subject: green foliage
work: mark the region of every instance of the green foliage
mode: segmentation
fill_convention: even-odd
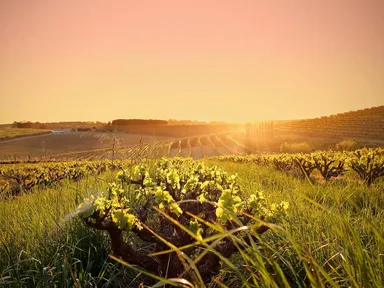
[[[65,180],[75,181],[79,181],[90,175],[99,175],[108,170],[116,170],[120,166],[109,161],[80,162],[76,162],[72,162],[46,163],[20,164],[12,164],[2,165],[0,168],[0,177],[6,180],[7,186],[2,189],[0,186],[0,199],[5,199],[19,194],[22,192],[30,192],[35,187],[41,188],[54,187],[59,183]]]
[[[237,175],[231,175],[215,166],[209,167],[200,162],[189,159],[177,158],[169,159],[165,158],[159,161],[154,171],[150,172],[149,167],[143,164],[136,165],[129,171],[122,171],[117,174],[118,181],[110,184],[110,188],[102,192],[95,197],[91,197],[79,206],[78,213],[90,227],[108,232],[111,238],[113,251],[124,260],[132,264],[136,264],[147,270],[169,276],[178,277],[183,274],[183,263],[177,255],[172,255],[171,268],[169,268],[169,258],[149,258],[145,255],[140,254],[122,239],[122,232],[132,232],[143,241],[153,243],[152,254],[158,253],[164,250],[164,242],[171,247],[179,247],[191,244],[189,252],[185,252],[188,257],[196,257],[199,248],[192,245],[196,241],[219,236],[218,231],[223,231],[246,224],[256,228],[257,233],[262,234],[270,228],[254,220],[263,219],[268,222],[276,222],[285,217],[285,213],[289,205],[284,201],[279,204],[268,204],[261,192],[257,193],[251,197],[249,201],[244,201],[242,197],[243,192],[239,184]],[[211,276],[218,272],[220,267],[219,257],[211,251],[210,260],[200,261],[196,260],[196,272],[205,282]],[[224,238],[217,249],[229,257],[238,250],[229,239]],[[217,223],[218,227],[213,228],[212,223]],[[159,243],[157,238],[164,239]],[[161,215],[156,215],[157,210]]]
[[[97,197],[92,196],[79,206],[79,214],[84,218],[92,218],[93,213],[99,214],[105,219],[109,217],[113,222],[119,225],[119,229],[130,229],[139,222],[138,216],[133,207],[138,204],[146,203],[147,207],[155,206],[178,216],[184,212],[177,203],[187,197],[189,201],[192,194],[195,200],[201,203],[217,202],[216,215],[221,221],[233,220],[230,214],[239,213],[244,208],[253,208],[256,194],[252,196],[249,207],[243,201],[240,196],[241,190],[237,181],[237,175],[230,175],[216,167],[206,167],[202,163],[180,158],[168,159],[164,158],[158,163],[155,175],[150,176],[148,168],[145,164],[136,165],[132,169],[132,174],[123,170],[119,171],[116,178],[121,181],[110,183],[109,189],[100,193]],[[263,205],[263,213],[268,210],[266,202],[261,200],[258,205]],[[263,199],[262,194],[258,194]]]
[[[384,150],[380,148],[376,149],[369,149],[363,148],[365,149],[356,150],[351,156],[348,161],[350,166],[369,187],[377,178],[384,176]]]
[[[377,179],[384,176],[384,150],[381,148],[370,149],[364,148],[353,152],[345,151],[318,151],[308,154],[299,153],[293,154],[282,153],[280,154],[267,154],[240,156],[236,155],[213,157],[209,159],[216,159],[220,161],[228,161],[238,163],[254,163],[258,165],[265,166],[269,165],[282,172],[289,173],[299,170],[305,178],[309,178],[313,171],[318,171],[326,181],[343,175],[349,170],[355,171],[362,180],[369,186]]]
[[[313,160],[316,167],[319,171],[325,180],[329,180],[333,177],[337,177],[343,175],[346,171],[344,165],[346,160],[345,155],[331,151],[326,152],[318,151],[311,154]]]
[[[52,186],[33,186],[30,193],[0,202],[0,219],[7,219],[0,222],[0,287],[137,287],[142,281],[147,285],[155,284],[147,278],[140,278],[135,261],[127,261],[131,266],[127,270],[106,257],[113,252],[112,243],[105,233],[85,226],[82,219],[92,219],[97,209],[105,215],[110,203],[101,201],[95,209],[95,203],[101,194],[96,194],[77,211],[82,216],[62,224],[61,220],[69,219],[78,202],[88,193],[99,191],[106,194],[105,200],[116,198],[120,208],[107,219],[125,231],[123,241],[142,255],[150,253],[149,259],[164,259],[164,263],[170,263],[168,271],[177,271],[177,267],[186,272],[174,281],[180,283],[187,278],[198,287],[205,285],[196,275],[199,270],[206,271],[199,264],[208,263],[215,251],[219,253],[220,270],[210,269],[216,276],[205,283],[209,287],[221,286],[234,287],[381,287],[384,282],[384,234],[384,220],[382,211],[384,206],[383,182],[378,175],[369,187],[361,184],[352,165],[357,161],[362,180],[367,179],[368,172],[383,167],[382,149],[363,149],[355,152],[335,153],[345,158],[344,168],[350,170],[343,178],[321,183],[297,180],[288,173],[277,171],[269,160],[269,155],[227,156],[204,161],[205,165],[195,162],[196,171],[190,168],[189,160],[177,159],[161,161],[154,167],[149,163],[132,166],[128,161],[117,174],[109,171],[117,169],[107,165],[106,173],[90,172],[77,181],[65,177]],[[315,164],[310,154],[292,154],[294,161],[300,156],[309,168]],[[264,222],[275,230],[260,237],[259,232]],[[163,286],[167,278],[174,277],[159,272],[150,276],[163,278],[156,286]],[[24,170],[24,165],[3,165],[0,170]],[[0,185],[7,191],[15,180],[1,180]],[[218,207],[222,207],[226,222],[216,215]],[[180,215],[170,207],[175,203],[181,210]],[[168,174],[176,168],[179,180]],[[96,225],[101,218],[96,217],[89,225]],[[289,199],[289,214],[285,213],[288,204],[281,199]],[[155,262],[154,267],[161,267],[163,262]],[[251,211],[252,221],[244,215]],[[46,164],[39,164],[28,167],[41,167]],[[185,238],[185,245],[177,245]],[[223,205],[216,206],[221,198]],[[230,254],[234,245],[236,253]],[[223,243],[234,243],[233,247]],[[50,163],[54,166],[63,163]],[[238,195],[242,201],[236,201]],[[115,185],[106,184],[114,181]]]
[[[103,179],[109,179],[109,173],[102,174],[99,181],[95,176],[91,182],[84,178],[78,182],[73,182],[67,179],[62,181],[60,186],[45,188],[37,192],[37,187],[33,188],[31,193],[20,196],[14,199],[0,201],[0,218],[5,220],[0,222],[0,287],[116,287],[126,275],[123,269],[107,258],[110,252],[110,246],[107,238],[99,231],[87,228],[82,221],[75,219],[69,220],[78,204],[77,201],[82,201],[86,194],[102,187],[108,189],[105,185]]]
[[[291,171],[294,168],[295,164],[294,159],[290,154],[286,154],[282,153],[284,154],[280,154],[265,156],[266,162],[271,163],[275,168],[276,169],[283,172],[287,172]]]
[[[314,169],[316,169],[316,164],[311,155],[305,154],[303,154],[299,153],[301,154],[296,154],[293,158],[293,160],[302,173],[302,175],[308,178],[309,178]]]
[[[197,239],[201,241],[203,238],[202,239],[203,229],[201,227],[200,223],[199,223],[196,218],[195,220],[191,220],[189,223],[189,228],[191,232],[195,234]]]
[[[261,240],[260,250],[247,249],[244,253],[244,257],[231,259],[236,266],[249,281],[243,282],[231,269],[225,269],[226,273],[219,278],[228,287],[242,287],[247,285],[254,287],[381,287],[384,280],[384,258],[380,256],[384,248],[384,214],[381,212],[384,206],[383,181],[378,181],[370,187],[362,185],[349,174],[345,181],[319,182],[300,181],[288,174],[279,172],[269,166],[262,166],[256,165],[251,162],[234,162],[228,161],[218,162],[213,159],[206,162],[213,165],[218,164],[230,173],[239,173],[240,183],[248,191],[262,190],[269,200],[277,202],[281,199],[289,199],[290,208],[281,225],[282,229],[277,233],[266,234]],[[245,257],[251,263],[245,268],[241,269]],[[286,279],[288,283],[284,283],[282,279]]]
[[[218,207],[216,210],[216,215],[219,220],[223,222],[225,222],[229,220],[233,220],[233,215],[237,214],[240,209],[242,208],[243,204],[241,199],[237,194],[235,191],[232,191],[228,189],[224,190],[223,190],[221,195],[219,199],[218,200]]]

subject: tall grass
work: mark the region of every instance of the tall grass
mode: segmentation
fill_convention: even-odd
[[[110,252],[109,239],[102,233],[88,229],[79,219],[72,219],[71,215],[81,201],[88,195],[107,188],[107,182],[114,180],[112,173],[108,172],[101,178],[90,176],[79,183],[65,181],[54,188],[46,189],[40,191],[36,189],[29,194],[23,195],[14,199],[0,202],[0,287],[88,287],[113,286],[126,277],[126,269],[109,260],[107,256]]]
[[[374,187],[368,188],[355,181],[343,181],[337,180],[326,183],[315,184],[263,167],[259,167],[253,164],[215,163],[220,165],[229,172],[239,174],[243,186],[248,194],[262,189],[270,201],[285,199],[291,203],[290,211],[284,223],[279,224],[283,228],[274,233],[267,233],[262,240],[266,249],[263,254],[268,255],[277,261],[268,264],[275,268],[277,263],[288,281],[289,286],[300,287],[312,286],[317,287],[381,287],[384,283],[384,186],[382,182]],[[260,285],[265,288],[269,285]],[[282,287],[280,282],[277,287]]]
[[[252,225],[242,227],[240,223],[242,237],[234,233],[223,232],[222,237],[230,237],[240,251],[229,259],[222,258],[221,272],[208,283],[200,283],[197,276],[193,282],[196,287],[379,287],[384,284],[384,182],[379,182],[368,188],[349,176],[344,179],[337,179],[327,182],[310,181],[293,177],[266,167],[208,160],[207,164],[220,166],[230,173],[238,173],[245,196],[261,190],[270,202],[288,201],[290,205],[289,213],[286,218],[260,237],[253,232]],[[140,282],[157,283],[159,287],[166,283],[173,285],[191,283],[177,279],[170,281],[144,279],[137,267],[124,268],[123,264],[107,257],[111,251],[108,237],[101,232],[89,229],[78,219],[69,217],[83,197],[107,188],[107,182],[115,180],[113,173],[108,172],[100,178],[90,177],[81,181],[78,185],[72,182],[65,182],[53,189],[46,189],[11,200],[0,202],[0,287],[137,287]],[[217,239],[201,244],[201,253],[211,252],[221,239]],[[136,247],[151,250],[143,243],[135,242]],[[181,253],[180,247],[170,247],[171,253]],[[192,258],[190,270],[194,272]],[[133,242],[138,240],[126,235]],[[202,255],[196,255],[195,260]]]

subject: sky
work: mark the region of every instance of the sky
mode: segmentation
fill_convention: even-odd
[[[192,1],[182,0],[104,0],[0,0],[0,123],[10,123],[14,121],[107,121],[120,118],[218,120],[223,121],[244,121],[270,119],[291,119],[310,118],[380,105],[384,105],[384,13],[384,0],[196,0]]]

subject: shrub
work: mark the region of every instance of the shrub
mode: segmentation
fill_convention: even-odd
[[[317,168],[323,177],[327,181],[333,177],[337,177],[343,175],[346,171],[345,167],[346,157],[345,157],[339,153],[332,151],[325,152],[321,151],[317,151],[319,152],[312,153],[311,156],[316,168]]]
[[[295,162],[297,167],[299,168],[301,172],[303,177],[309,178],[314,169],[316,169],[316,165],[311,156],[312,155],[302,154],[301,153],[293,156],[294,158],[294,162]]]
[[[273,155],[265,156],[265,162],[266,160],[268,164],[269,162],[276,170],[288,173],[289,172],[291,172],[295,166],[295,162],[293,161],[294,159],[290,156],[292,155],[284,154],[275,154],[277,155]]]
[[[128,171],[120,171],[117,176],[118,182],[110,184],[109,189],[83,203],[79,208],[79,214],[88,226],[100,230],[105,230],[109,234],[113,253],[129,264],[137,265],[153,274],[169,278],[182,277],[200,283],[209,281],[210,277],[218,273],[221,267],[221,259],[228,258],[237,252],[239,244],[232,241],[228,235],[235,235],[247,243],[254,240],[269,229],[267,222],[273,222],[284,215],[289,203],[273,204],[269,206],[261,192],[249,196],[247,201],[242,200],[242,192],[237,179],[237,175],[231,175],[216,167],[207,167],[202,163],[188,159],[174,158],[159,160],[155,172],[150,175],[148,166],[141,164]],[[150,253],[145,253],[126,240],[125,232],[150,245],[151,249]],[[255,233],[244,233],[249,229]]]
[[[353,140],[344,140],[336,144],[336,150],[343,151],[348,150],[346,151],[350,151],[354,149],[356,145],[356,142]]]
[[[290,143],[284,142],[280,147],[280,152],[285,153],[310,153],[313,149],[307,142],[295,143]]]
[[[378,178],[384,176],[384,150],[379,148],[377,149],[369,149],[365,148],[363,149],[357,150],[354,152],[349,160],[349,164],[351,168],[355,171],[364,182],[369,186]]]

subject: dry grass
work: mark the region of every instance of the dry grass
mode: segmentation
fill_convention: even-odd
[[[4,127],[0,127],[0,140],[11,139],[9,138],[24,136],[29,136],[36,135],[49,132],[49,130],[40,129],[24,128],[18,128]]]

